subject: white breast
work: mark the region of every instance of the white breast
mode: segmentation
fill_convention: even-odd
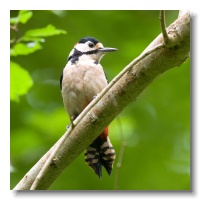
[[[93,98],[105,88],[107,84],[107,81],[102,67],[100,64],[96,64],[95,65],[94,60],[87,60],[81,59],[75,64],[71,64],[71,62],[68,63],[64,69],[63,73],[62,90],[62,95],[64,104],[67,111],[70,117],[76,118],[87,105],[91,102]]]

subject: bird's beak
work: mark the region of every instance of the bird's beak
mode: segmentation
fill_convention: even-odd
[[[104,53],[109,52],[113,52],[119,50],[115,48],[103,47],[104,48],[100,48],[99,47],[98,52],[106,52]]]

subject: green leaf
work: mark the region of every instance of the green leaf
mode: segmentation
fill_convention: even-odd
[[[13,17],[11,18],[10,19],[10,24],[16,24],[18,22],[19,18],[17,17]]]
[[[43,28],[37,29],[28,30],[25,34],[24,37],[46,37],[56,35],[62,34],[66,34],[67,32],[64,30],[57,29],[52,25],[51,24],[47,25],[47,26]]]
[[[26,44],[22,43],[18,43],[10,50],[10,54],[11,56],[26,55],[30,54],[42,48],[42,47],[39,42],[30,42]]]
[[[41,37],[26,37],[24,35],[21,39],[20,37],[20,41],[22,41],[29,42],[27,41],[41,42],[41,43],[45,42],[45,39]]]
[[[13,24],[19,23],[19,22],[24,24],[31,18],[33,14],[32,11],[26,10],[20,10],[18,16],[16,17],[10,18],[10,23]]]
[[[10,64],[10,99],[14,101],[19,102],[19,96],[22,95],[26,94],[33,84],[33,82],[31,76],[30,76],[28,71],[24,69],[18,64],[14,62],[11,61]]]
[[[26,10],[20,10],[19,13],[20,19],[19,17],[19,22],[20,22],[24,24],[32,17],[32,11]]]

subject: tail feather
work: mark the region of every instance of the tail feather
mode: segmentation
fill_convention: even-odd
[[[102,166],[104,166],[108,174],[111,175],[112,170],[116,154],[115,155],[115,151],[110,141],[108,136],[103,132],[85,151],[85,159],[86,163],[90,166],[99,177],[100,179],[102,176]]]
[[[94,170],[95,174],[96,174],[100,177],[98,178],[102,178],[102,166],[100,161],[100,157],[99,153],[96,148],[94,144],[92,143],[85,151],[85,162]]]
[[[104,144],[100,146],[101,150],[100,148],[100,159],[102,164],[105,168],[108,174],[111,175],[112,170],[114,162],[116,156],[115,151],[110,141],[109,137],[107,137],[107,140],[103,143]]]

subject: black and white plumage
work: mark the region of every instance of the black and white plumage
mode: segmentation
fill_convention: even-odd
[[[64,106],[69,116],[72,123],[75,119],[93,99],[96,96],[108,85],[107,80],[103,69],[99,62],[105,53],[110,52],[118,50],[114,48],[104,48],[102,44],[96,39],[92,37],[85,37],[80,40],[74,47],[70,53],[68,58],[68,62],[63,71],[60,79],[60,83]],[[85,159],[86,163],[90,166],[99,177],[102,177],[102,166],[104,166],[110,176],[115,158],[115,152],[111,143],[108,137],[108,128],[107,126],[100,136],[96,138],[93,142],[85,151]]]

